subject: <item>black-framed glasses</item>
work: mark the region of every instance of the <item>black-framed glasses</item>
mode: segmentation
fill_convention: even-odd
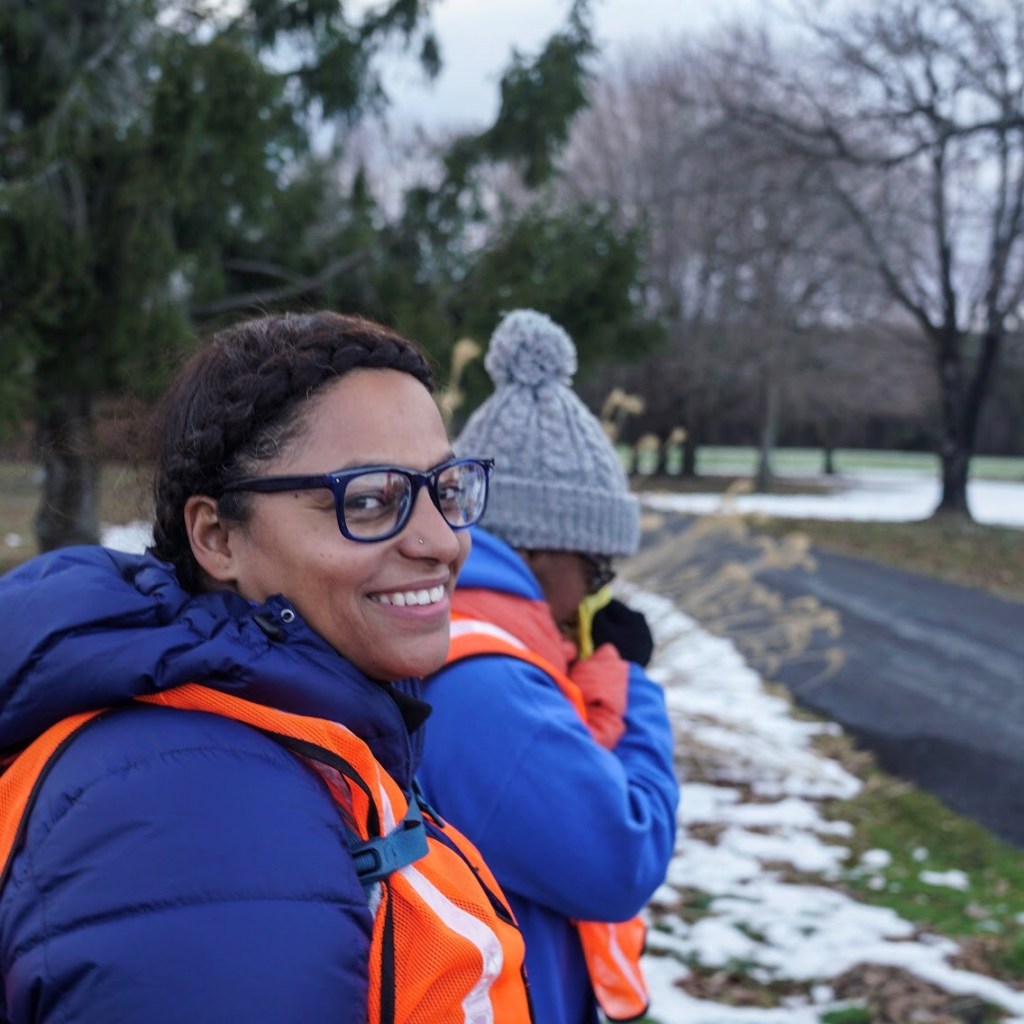
[[[611,556],[583,554],[582,557],[590,572],[590,580],[588,593],[595,594],[612,582],[616,574]]]
[[[332,492],[340,531],[348,539],[359,542],[380,542],[395,536],[407,525],[421,487],[426,486],[432,502],[452,529],[459,530],[472,526],[480,520],[486,508],[492,459],[459,459],[446,462],[424,473],[396,466],[369,466],[317,475],[253,477],[225,486],[224,492],[253,492],[264,493],[326,488]]]

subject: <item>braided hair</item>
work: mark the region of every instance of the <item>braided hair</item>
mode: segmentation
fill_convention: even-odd
[[[216,498],[221,517],[244,522],[248,518],[248,494],[223,491],[228,484],[253,474],[261,462],[277,456],[302,429],[317,391],[357,368],[393,369],[412,375],[433,392],[433,379],[427,359],[416,345],[381,325],[358,317],[325,312],[270,315],[238,323],[220,332],[186,363],[160,404],[155,421],[156,472],[154,485],[155,513],[152,553],[173,565],[182,587],[194,593],[202,589],[202,573],[193,555],[185,527],[184,510],[187,499],[198,494]]]

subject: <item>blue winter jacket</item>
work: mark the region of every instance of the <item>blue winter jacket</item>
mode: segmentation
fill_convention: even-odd
[[[0,1019],[15,1022],[248,1022],[364,1021],[371,917],[347,851],[345,830],[323,780],[284,747],[241,723],[209,714],[135,705],[98,719],[77,736],[45,777],[0,901],[0,964],[4,980]],[[122,704],[130,697],[194,681],[276,708],[340,721],[360,736],[403,789],[409,785],[420,751],[406,724],[423,716],[414,683],[383,685],[364,677],[275,597],[259,608],[225,591],[192,597],[179,588],[171,568],[155,559],[79,547],[42,556],[0,578],[0,620],[4,629],[0,665],[0,754],[16,748],[71,712]]]
[[[537,1021],[541,1024],[592,1024],[598,1015],[579,941],[570,920],[626,921],[642,908],[663,879],[674,848],[678,787],[673,768],[673,742],[662,690],[635,665],[630,674],[625,734],[612,752],[599,746],[555,682],[539,669],[517,658],[489,656],[454,663],[426,681],[425,694],[432,707],[419,776],[428,801],[478,847],[511,903],[526,941],[526,962]],[[536,600],[544,600],[537,579],[514,550],[482,529],[473,530],[473,549],[460,575],[458,586],[496,590]]]

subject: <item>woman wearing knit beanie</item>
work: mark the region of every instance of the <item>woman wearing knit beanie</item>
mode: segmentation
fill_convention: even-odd
[[[611,559],[635,553],[639,537],[638,508],[615,450],[596,419],[571,389],[577,354],[568,333],[541,312],[518,310],[505,315],[490,340],[485,362],[496,391],[471,417],[453,446],[459,455],[495,458],[489,505],[453,597],[452,643],[447,666],[427,681],[426,696],[433,706],[419,777],[428,800],[475,843],[508,896],[526,941],[527,972],[539,1024],[595,1024],[600,1010],[613,1021],[639,1018],[648,1006],[639,960],[644,928],[637,915],[664,877],[674,846],[678,788],[673,769],[671,732],[661,689],[642,672],[653,647],[644,617],[610,596]]]

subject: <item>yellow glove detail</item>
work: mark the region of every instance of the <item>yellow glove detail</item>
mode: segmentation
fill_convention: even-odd
[[[578,656],[583,659],[593,654],[594,648],[592,636],[592,625],[595,614],[610,602],[613,596],[611,585],[607,585],[594,594],[586,596],[580,604],[578,610]]]

